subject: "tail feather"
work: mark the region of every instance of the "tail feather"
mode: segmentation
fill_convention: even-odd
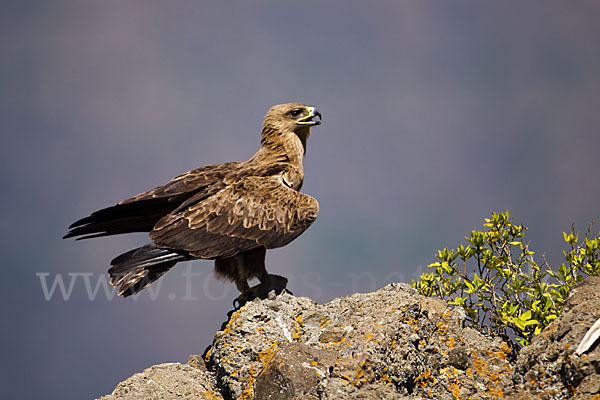
[[[162,276],[178,262],[190,259],[185,255],[180,254],[170,250],[157,248],[154,244],[151,243],[136,249],[131,250],[117,257],[110,262],[112,266],[109,270],[110,282],[113,286],[119,286],[118,294],[126,297],[135,294],[139,292]]]

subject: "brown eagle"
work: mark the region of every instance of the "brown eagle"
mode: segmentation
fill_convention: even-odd
[[[311,127],[321,123],[321,112],[314,107],[298,103],[275,105],[265,115],[261,138],[261,147],[250,160],[204,166],[176,177],[166,184],[96,212],[72,224],[64,238],[76,237],[83,239],[134,232],[148,232],[152,242],[112,259],[109,271],[111,285],[119,287],[118,294],[126,297],[139,292],[174,266],[177,262],[198,259],[214,259],[216,276],[234,281],[241,293],[240,302],[247,300],[273,288],[279,290],[284,289],[288,281],[280,276],[268,274],[265,267],[266,250],[285,246],[306,230],[317,219],[318,203],[314,198],[300,192],[304,177],[302,162]],[[248,280],[257,277],[262,283],[253,289],[249,287]]]

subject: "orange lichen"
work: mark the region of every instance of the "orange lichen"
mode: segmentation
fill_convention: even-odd
[[[263,363],[263,367],[264,366],[270,362],[279,349],[280,342],[272,341],[270,343],[270,347],[263,350],[258,353],[258,357],[259,361]]]
[[[427,369],[414,379],[414,383],[418,385],[424,390],[427,385],[428,384],[435,384],[437,380],[433,377],[430,369]]]
[[[480,360],[476,353],[473,350],[472,354],[472,358],[473,366],[478,374],[483,377],[488,376],[489,374],[488,364],[481,360]]]
[[[493,388],[489,386],[488,387],[488,391],[486,391],[486,394],[490,396],[492,398],[498,399],[499,398],[503,398],[503,392],[501,388],[499,387]]]
[[[443,335],[444,334],[446,333],[448,328],[446,324],[442,321],[441,320],[437,322],[437,329],[439,333]]]
[[[222,399],[222,396],[218,393],[213,390],[210,390],[210,392],[208,391],[204,391],[204,395],[206,398],[213,399]]]
[[[302,332],[301,329],[303,325],[303,319],[301,314],[295,318],[294,329],[294,331],[292,335],[292,340],[295,341],[299,341]]]
[[[449,386],[449,388],[455,400],[461,400],[460,393],[460,388],[457,383],[450,383]]]
[[[448,367],[440,369],[440,375],[446,377],[452,377],[456,376],[459,372],[455,367],[451,366]]]
[[[319,342],[325,344],[336,344],[343,343],[347,341],[347,339],[345,336],[345,332],[341,332],[333,331],[334,332],[330,332],[327,336],[326,334],[322,334],[319,338]]]
[[[265,370],[265,368],[271,361],[277,352],[278,352],[280,343],[276,341],[270,341],[270,347],[267,348],[258,352],[258,358],[261,368],[259,371],[256,364],[249,367],[245,381],[245,387],[242,394],[237,400],[249,400],[254,398],[254,385],[256,377]],[[230,375],[233,376],[239,372],[239,369]]]
[[[384,374],[380,374],[378,378],[379,381],[382,382],[386,384],[390,384],[392,383],[390,379],[389,378],[386,373],[382,373]]]
[[[511,350],[506,343],[502,342],[502,347],[500,351],[494,353],[497,357],[504,361],[507,361],[508,356],[507,355],[510,351]]]
[[[248,374],[249,376],[246,382],[246,386],[238,400],[250,400],[254,398],[254,384],[256,373],[256,366],[254,365],[249,368]]]
[[[489,377],[492,382],[497,385],[499,384],[499,375],[496,373],[491,373]]]
[[[455,346],[455,339],[453,337],[449,337],[445,342],[449,349],[452,350]]]
[[[331,323],[331,319],[328,318],[328,319],[321,318],[319,319],[320,329],[326,328],[325,327]]]
[[[350,384],[355,387],[359,388],[365,383],[369,382],[374,378],[373,374],[371,370],[371,364],[367,361],[363,361],[356,366],[354,378],[348,375],[341,375],[340,377],[345,380]],[[384,375],[385,382],[391,382],[388,377]]]
[[[356,383],[358,384],[360,380],[364,375],[364,373],[361,367],[361,364],[358,364],[356,368]]]
[[[371,363],[368,361],[363,361],[357,365],[356,372],[356,381],[352,384],[356,387],[361,387],[365,383],[371,380],[373,376],[371,369]],[[369,372],[368,374],[365,372]]]

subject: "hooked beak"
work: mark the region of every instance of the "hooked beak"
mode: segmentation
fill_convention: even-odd
[[[316,108],[314,107],[307,107],[309,114],[301,119],[297,120],[297,124],[302,125],[306,125],[311,126],[320,125],[321,123],[322,115],[320,111]],[[317,120],[315,120],[315,116],[316,117],[320,118]]]

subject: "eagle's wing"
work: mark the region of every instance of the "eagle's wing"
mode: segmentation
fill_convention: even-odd
[[[139,201],[161,198],[175,198],[180,195],[190,193],[194,193],[199,190],[223,179],[229,173],[233,170],[237,169],[242,162],[230,162],[226,163],[210,165],[198,168],[185,173],[174,178],[166,184],[146,192],[141,193],[131,198],[122,201],[118,204],[126,204]]]
[[[316,219],[318,212],[318,202],[312,197],[294,190],[284,184],[281,176],[250,176],[241,179],[229,185],[222,185],[221,189],[210,195],[198,194],[198,201],[193,197],[186,201],[186,207],[179,209],[158,221],[150,235],[158,247],[189,252],[192,256],[204,258],[229,257],[257,247],[276,248],[286,245],[307,229]]]
[[[65,238],[81,236],[77,239],[82,239],[133,232],[149,232],[157,221],[174,210],[191,197],[200,193],[210,191],[210,186],[222,180],[226,175],[240,166],[241,162],[226,163],[206,166],[190,171],[174,178],[166,184],[123,201],[114,206],[99,210],[84,218],[77,221],[70,226]]]

